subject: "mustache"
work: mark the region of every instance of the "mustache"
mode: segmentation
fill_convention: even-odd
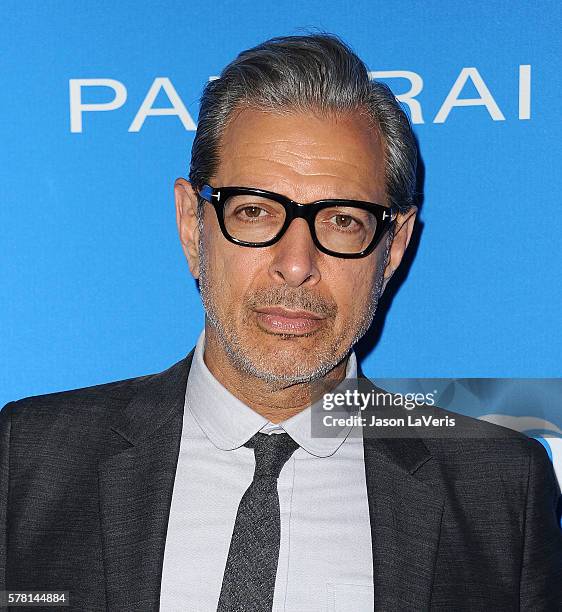
[[[280,306],[292,310],[306,310],[315,314],[327,317],[332,317],[336,315],[338,307],[335,301],[320,295],[307,289],[299,288],[295,288],[285,285],[275,287],[259,289],[255,290],[247,297],[246,301],[249,308],[254,309],[262,307]]]

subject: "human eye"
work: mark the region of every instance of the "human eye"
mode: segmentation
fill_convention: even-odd
[[[327,228],[335,231],[352,232],[361,231],[365,229],[365,224],[363,219],[359,215],[351,214],[348,212],[336,211],[332,210],[323,216],[323,222]]]
[[[277,203],[264,198],[249,198],[242,196],[237,196],[228,202],[225,210],[226,216],[241,223],[260,223],[272,221],[278,218],[283,211]]]
[[[340,228],[345,229],[352,229],[358,225],[360,225],[359,221],[350,215],[342,214],[338,214],[333,216],[333,223]]]
[[[249,205],[240,206],[235,210],[235,215],[242,220],[250,220],[263,218],[269,215],[268,211],[264,208],[258,205],[248,204]]]

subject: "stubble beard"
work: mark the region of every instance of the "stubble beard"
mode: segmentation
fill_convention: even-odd
[[[222,317],[219,312],[209,276],[205,245],[200,231],[199,238],[199,287],[207,319],[213,327],[232,366],[246,375],[260,379],[274,389],[278,389],[304,383],[310,383],[322,379],[345,358],[353,347],[371,326],[384,285],[383,273],[388,259],[392,237],[391,233],[387,236],[384,257],[380,260],[372,290],[365,308],[355,329],[351,329],[352,323],[346,324],[339,335],[318,347],[314,354],[315,365],[296,362],[294,357],[287,356],[285,363],[278,364],[278,369],[272,368],[273,355],[267,352],[251,351],[242,342],[231,317]],[[337,312],[337,305],[328,303],[311,292],[292,288],[286,285],[255,292],[245,300],[249,305],[257,303],[261,306],[282,306],[292,309],[303,309],[333,315]],[[250,314],[244,316],[242,325],[250,325]],[[285,338],[293,338],[289,334]]]

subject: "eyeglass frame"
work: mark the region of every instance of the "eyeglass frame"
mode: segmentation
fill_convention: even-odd
[[[361,258],[367,256],[374,250],[396,219],[399,210],[397,206],[385,206],[378,203],[347,199],[323,199],[308,203],[298,203],[283,195],[263,189],[234,186],[230,186],[215,188],[205,183],[201,188],[195,191],[199,198],[211,204],[215,210],[220,228],[225,238],[234,244],[256,248],[271,246],[280,240],[294,219],[301,218],[307,222],[313,242],[319,251],[332,256],[349,259]],[[314,223],[318,211],[333,206],[344,206],[366,210],[373,213],[377,221],[377,227],[369,245],[359,253],[342,253],[330,250],[322,245],[318,239]],[[285,219],[280,229],[272,239],[264,242],[249,242],[238,239],[229,234],[224,219],[224,209],[226,201],[231,197],[237,195],[253,195],[270,199],[282,205],[285,210]]]

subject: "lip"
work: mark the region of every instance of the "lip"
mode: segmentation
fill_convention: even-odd
[[[312,333],[321,327],[325,318],[324,316],[304,310],[290,310],[280,307],[266,307],[255,309],[257,315],[258,323],[265,331],[275,334],[293,335],[298,336]]]
[[[285,318],[302,319],[307,319],[320,320],[324,318],[323,316],[318,314],[303,310],[289,310],[282,307],[265,307],[256,309],[256,312],[269,315],[277,316]]]

